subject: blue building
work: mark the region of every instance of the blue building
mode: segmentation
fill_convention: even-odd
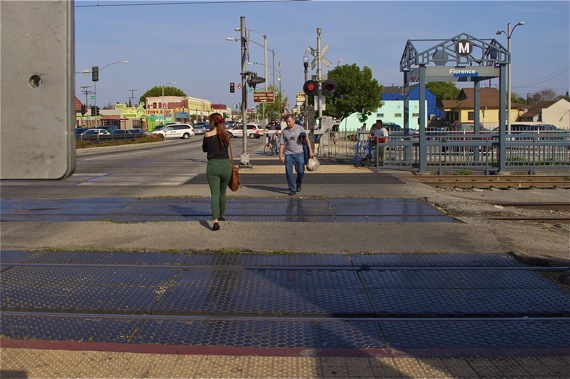
[[[437,119],[439,117],[443,119],[444,117],[444,112],[438,108],[436,103],[437,101],[435,95],[430,91],[426,88],[425,98],[427,102],[427,112],[428,120],[433,118]],[[400,86],[394,86],[390,87],[384,87],[384,91],[382,95],[382,100],[385,102],[393,100],[404,100],[404,88]],[[412,100],[419,101],[419,85],[414,85],[416,86],[411,87],[409,95],[410,105]],[[403,118],[402,123],[403,125]]]
[[[383,105],[365,121],[369,129],[377,119],[381,119],[385,123],[394,123],[404,127],[404,100],[403,87],[393,86],[389,87],[385,87],[382,96]],[[419,86],[417,85],[411,88],[409,96],[409,115],[410,119],[409,124],[410,130],[419,129]],[[444,112],[437,107],[435,95],[430,91],[426,89],[426,93],[425,97],[426,103],[426,114],[427,120],[438,117],[443,118]],[[361,127],[362,123],[359,119],[359,114],[354,113],[340,122],[340,130],[354,131]]]

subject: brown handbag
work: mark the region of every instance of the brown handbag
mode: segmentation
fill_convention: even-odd
[[[240,186],[240,177],[238,169],[239,169],[237,165],[236,167],[233,162],[233,155],[231,145],[231,141],[229,145],[230,155],[230,160],[232,167],[232,171],[230,180],[228,184],[229,189],[234,192],[238,190]]]

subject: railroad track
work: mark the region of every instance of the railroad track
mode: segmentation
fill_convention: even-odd
[[[518,189],[541,188],[545,189],[552,188],[562,188],[566,189],[570,188],[570,176],[514,175],[505,175],[507,176],[495,175],[492,176],[484,175],[416,175],[415,179],[423,183],[438,188],[462,188],[466,189],[473,188],[480,188],[484,189],[489,188],[503,189],[514,188]]]

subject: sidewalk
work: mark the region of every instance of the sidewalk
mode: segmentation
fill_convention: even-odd
[[[491,220],[485,217],[499,214],[530,214],[529,210],[495,206],[499,202],[569,201],[570,190],[544,190],[466,191],[438,190],[414,181],[412,173],[383,170],[375,174],[370,169],[324,162],[317,172],[307,174],[302,193],[296,195],[294,200],[308,205],[319,199],[343,198],[418,199],[454,218],[456,222],[318,222],[235,221],[230,218],[214,236],[209,221],[114,222],[100,221],[42,221],[2,222],[2,250],[23,250],[141,252],[208,252],[223,251],[269,253],[390,254],[446,253],[452,254],[481,253],[514,255],[524,262],[549,266],[569,265],[568,244],[570,236],[568,225],[552,225]],[[266,356],[251,355],[245,350],[240,353],[199,347],[173,346],[173,351],[143,344],[131,352],[126,352],[123,344],[76,343],[20,340],[1,347],[1,378],[115,378],[119,377],[152,378],[464,378],[565,378],[570,376],[570,355],[566,348],[551,356],[518,354],[510,357],[493,357],[485,354],[460,356],[456,351],[436,357],[398,355],[390,348],[365,356],[320,356],[319,349],[292,352],[289,356],[269,350]],[[252,171],[242,170],[243,188],[231,195],[238,199],[287,198],[283,166],[256,155]],[[208,187],[196,177],[195,183],[169,188],[168,195],[177,201],[185,198],[191,185],[193,198],[206,198],[209,193]],[[280,231],[288,238],[277,238],[274,245],[267,244],[273,231]],[[147,197],[160,196],[165,189],[147,190]],[[505,339],[517,339],[512,335],[505,335]]]

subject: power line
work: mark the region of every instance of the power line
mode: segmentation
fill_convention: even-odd
[[[525,83],[515,86],[517,88],[526,88],[541,84],[551,80],[569,71],[570,67],[570,66],[569,66],[546,76],[527,83]]]
[[[155,6],[178,5],[198,5],[221,4],[233,4],[240,3],[238,4],[249,3],[274,3],[297,2],[306,2],[312,0],[232,0],[218,1],[212,0],[200,1],[195,1],[166,2],[156,2],[134,3],[106,3],[102,4],[98,3],[94,4],[75,5],[75,8],[82,8],[105,7],[120,7],[143,6]]]

